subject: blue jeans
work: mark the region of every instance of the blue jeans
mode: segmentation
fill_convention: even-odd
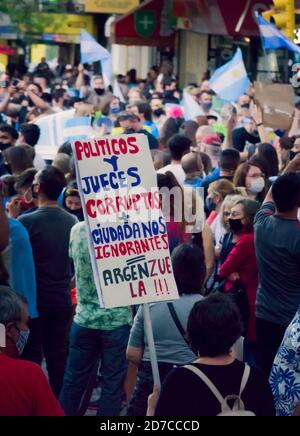
[[[121,407],[123,383],[125,379],[127,370],[126,351],[130,329],[129,325],[125,325],[119,328],[112,330],[97,330],[80,327],[73,321],[70,337],[69,353],[67,365],[65,373],[63,387],[60,396],[60,403],[67,416],[76,416],[83,394],[87,386],[90,375],[99,357],[101,361],[101,396],[99,403],[97,416],[119,416]]]

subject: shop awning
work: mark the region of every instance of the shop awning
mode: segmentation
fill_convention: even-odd
[[[174,23],[172,20],[172,2],[169,0],[148,0],[143,3],[137,8],[133,10],[129,13],[117,19],[112,25],[111,34],[112,42],[117,44],[126,45],[151,46],[158,47],[173,47],[175,43],[175,31],[173,27]]]
[[[17,52],[16,51],[14,48],[4,45],[0,45],[0,54],[9,55],[13,55]]]
[[[272,0],[252,0],[248,1],[234,0],[173,0],[173,14],[179,18],[178,23],[178,28],[192,30],[201,33],[237,36],[259,36],[259,31],[254,16],[255,11],[261,12],[270,8],[272,4]]]

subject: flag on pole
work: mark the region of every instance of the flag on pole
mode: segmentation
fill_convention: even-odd
[[[300,48],[293,42],[289,39],[272,24],[266,20],[262,17],[256,12],[257,21],[261,35],[263,48],[267,50],[272,50],[280,48],[285,48],[296,53],[300,54]]]
[[[95,39],[95,38],[86,31],[81,28],[80,39],[81,59],[81,63],[91,63],[101,61],[103,79],[107,88],[111,83],[112,71],[112,59],[111,55],[108,50],[101,46]]]
[[[86,31],[81,28],[80,37],[81,62],[82,63],[91,63],[104,60],[111,57],[110,53],[95,40],[95,38]]]
[[[185,121],[193,120],[197,117],[203,115],[203,111],[199,105],[193,98],[186,89],[183,92],[183,98],[182,103],[184,111],[184,115]]]
[[[121,102],[125,104],[126,102],[123,94],[119,83],[117,79],[115,79],[113,88],[113,92],[114,96],[119,98]]]
[[[240,48],[238,48],[232,60],[227,63],[215,71],[209,82],[211,87],[220,98],[227,101],[235,101],[243,94],[248,90],[250,86],[250,82],[247,73],[243,60],[242,52]]]

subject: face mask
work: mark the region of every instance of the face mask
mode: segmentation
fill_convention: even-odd
[[[34,192],[33,185],[31,188],[32,199],[37,199],[38,197],[38,193]]]
[[[241,232],[243,230],[244,226],[242,223],[241,219],[229,219],[229,227],[232,232],[236,234]]]
[[[250,104],[245,104],[241,105],[241,108],[244,109],[250,109]]]
[[[103,89],[94,89],[95,93],[99,96],[102,96],[105,92],[105,90]]]
[[[290,160],[292,160],[300,153],[298,152],[290,151],[290,155],[289,156]]]
[[[66,209],[68,213],[72,214],[72,215],[77,217],[78,221],[84,221],[84,217],[83,210],[81,209],[76,210],[72,210],[66,207],[64,208]]]
[[[17,342],[16,341],[16,345],[19,355],[21,355],[27,343],[30,332],[28,328],[28,330],[19,330],[18,327],[16,327],[19,332],[19,338]]]
[[[8,143],[4,143],[0,142],[0,150],[3,151],[7,149],[13,145],[10,143],[6,144]]]
[[[205,203],[207,210],[209,210],[211,212],[216,210],[216,204],[214,203],[212,198],[208,197],[207,196]]]
[[[204,111],[208,111],[212,108],[213,104],[214,103],[202,103],[201,105]]]
[[[265,187],[265,180],[261,177],[259,177],[251,182],[251,185],[249,189],[248,187],[248,191],[253,194],[258,194],[262,192]]]
[[[159,117],[164,114],[164,110],[161,108],[159,109],[157,109],[153,111],[154,115],[157,117]]]
[[[300,223],[300,209],[299,207],[298,212],[297,218]]]
[[[117,114],[120,113],[120,107],[114,107],[111,109],[111,113],[113,114]]]

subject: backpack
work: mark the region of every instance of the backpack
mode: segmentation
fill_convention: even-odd
[[[239,395],[230,395],[223,398],[219,391],[216,387],[206,375],[199,369],[191,365],[187,365],[183,367],[188,369],[197,375],[207,386],[219,401],[221,406],[221,412],[216,416],[256,416],[252,411],[246,410],[243,402],[241,396],[245,388],[249,378],[250,372],[250,367],[245,364],[245,368],[241,383]],[[228,403],[231,400],[235,400],[234,403],[232,410]]]

